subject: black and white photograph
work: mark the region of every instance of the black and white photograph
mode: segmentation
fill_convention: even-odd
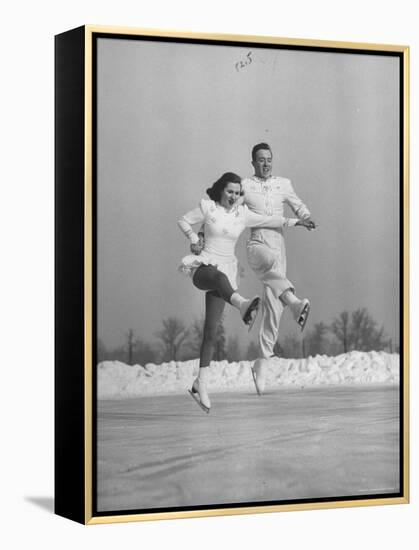
[[[96,515],[250,507],[393,498],[403,496],[403,86],[403,59],[400,51],[295,45],[98,33],[93,39],[94,262],[94,378],[95,398],[93,505]]]
[[[2,373],[2,525],[0,545],[6,549],[79,550],[219,550],[232,546],[245,550],[272,546],[284,550],[413,550],[417,545],[419,506],[419,410],[418,406],[419,236],[418,136],[419,42],[414,1],[392,3],[375,0],[281,2],[160,0],[151,2],[76,0],[70,3],[19,1],[2,5],[2,132]]]

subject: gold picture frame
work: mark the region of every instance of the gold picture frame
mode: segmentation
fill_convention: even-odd
[[[93,524],[301,510],[408,503],[409,498],[409,46],[279,38],[275,37],[211,34],[87,25],[56,36],[56,178],[56,335],[55,392],[56,413],[55,492],[56,513],[84,524]],[[97,279],[100,274],[97,262],[98,143],[98,90],[100,84],[97,74],[99,60],[97,46],[99,40],[131,46],[147,41],[150,46],[162,44],[203,45],[212,48],[236,48],[241,51],[292,52],[333,56],[338,60],[340,55],[355,55],[382,60],[392,59],[397,66],[393,73],[399,77],[392,83],[397,92],[398,107],[391,106],[391,113],[398,119],[397,154],[399,159],[397,189],[400,262],[397,266],[399,281],[399,341],[400,353],[398,453],[399,490],[381,494],[345,495],[284,499],[279,495],[275,501],[266,501],[214,502],[174,506],[126,507],[108,510],[97,510],[97,424],[98,420],[97,401],[98,384],[95,360],[97,340]],[[238,73],[255,59],[239,56],[232,70]],[[192,63],[198,63],[198,57],[194,57]],[[200,185],[203,194],[205,181]],[[189,202],[185,199],[185,212]]]

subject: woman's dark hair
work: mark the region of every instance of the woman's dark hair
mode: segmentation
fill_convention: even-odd
[[[222,175],[212,186],[206,190],[207,193],[210,198],[211,199],[216,202],[219,202],[221,198],[221,194],[225,187],[230,183],[237,183],[241,185],[241,178],[236,174],[231,172],[227,172]]]

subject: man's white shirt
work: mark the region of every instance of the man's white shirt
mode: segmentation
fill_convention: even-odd
[[[271,216],[276,215],[284,216],[284,207],[287,203],[299,219],[306,219],[310,218],[310,213],[307,207],[296,194],[289,179],[277,176],[272,176],[265,180],[255,176],[242,179],[242,186],[244,194],[244,203],[248,206],[250,210],[259,214]],[[255,228],[251,230],[251,236],[250,241],[264,242],[266,244],[275,248],[279,245],[279,240],[282,240],[282,229]]]

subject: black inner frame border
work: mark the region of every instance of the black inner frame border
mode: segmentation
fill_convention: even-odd
[[[341,47],[276,44],[260,42],[232,41],[213,39],[138,35],[97,32],[92,32],[92,182],[92,349],[92,512],[93,517],[140,515],[225,509],[230,510],[246,508],[257,508],[292,505],[372,500],[376,499],[385,500],[404,496],[404,483],[406,474],[404,470],[404,266],[404,153],[405,146],[404,95],[404,52],[382,50]],[[399,254],[399,268],[400,282],[399,303],[400,310],[399,328],[400,366],[399,391],[399,492],[382,494],[353,495],[318,498],[201,505],[184,507],[165,507],[141,509],[131,509],[112,511],[98,511],[97,506],[97,338],[97,237],[98,230],[97,219],[97,58],[97,47],[98,39],[110,39],[192,44],[238,47],[257,49],[270,49],[383,56],[399,58],[399,230],[400,239]]]

